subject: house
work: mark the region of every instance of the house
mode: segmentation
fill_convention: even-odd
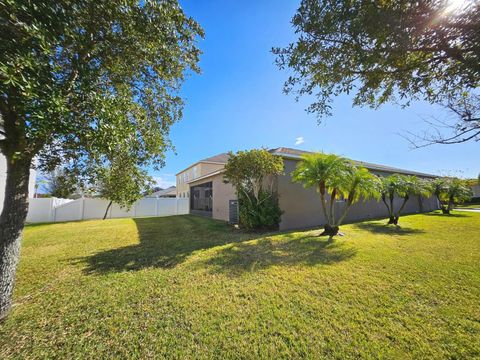
[[[190,213],[193,214],[206,216],[225,221],[229,221],[231,213],[237,210],[231,205],[236,199],[235,189],[223,179],[224,166],[228,159],[228,154],[224,153],[198,162],[177,174],[177,194],[182,194],[186,197],[190,197]],[[282,147],[269,150],[273,155],[282,157],[284,161],[284,174],[277,176],[274,182],[279,198],[279,205],[283,212],[280,225],[280,230],[311,227],[322,225],[325,223],[318,194],[314,188],[306,189],[300,184],[292,182],[291,175],[302,155],[309,152],[289,148]],[[388,216],[384,203],[374,200],[370,200],[352,205],[345,221],[355,221]],[[435,178],[434,175],[359,161],[353,161],[357,164],[365,167],[378,176],[387,176],[395,173],[409,175],[413,175],[423,178]],[[436,200],[433,196],[427,199],[410,198],[405,208],[404,213],[428,212],[439,208]],[[335,205],[339,214],[343,211],[345,204],[343,200],[338,200]],[[398,207],[403,199],[395,199],[396,206]]]
[[[4,203],[5,194],[6,176],[7,168],[7,164],[5,156],[0,152],[0,212],[2,211]],[[29,187],[29,198],[34,197],[35,191],[36,176],[36,172],[33,168],[30,170]],[[3,129],[0,125],[0,139],[2,139],[4,135]]]
[[[190,198],[190,183],[200,179],[207,175],[211,175],[219,171],[222,171],[228,159],[228,153],[223,153],[218,155],[198,161],[180,172],[176,174],[176,181],[177,197],[182,198]]]
[[[480,199],[480,184],[476,184],[471,186],[472,194],[472,198],[475,199]]]
[[[176,186],[170,186],[169,188],[163,189],[158,190],[147,196],[145,197],[154,198],[175,198],[177,193],[176,188]]]

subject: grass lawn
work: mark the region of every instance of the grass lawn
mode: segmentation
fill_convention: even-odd
[[[190,216],[105,220],[28,226],[25,232],[16,290],[14,311],[0,327],[0,358],[215,358],[402,358],[479,358],[480,351],[480,214],[455,212],[450,216],[435,214],[406,216],[400,220],[403,229],[396,230],[380,221],[353,224],[342,227],[346,235],[329,244],[314,231],[259,235],[239,233],[220,222]]]
[[[461,204],[456,207],[460,208],[475,209],[480,209],[480,203],[476,203],[474,204]]]

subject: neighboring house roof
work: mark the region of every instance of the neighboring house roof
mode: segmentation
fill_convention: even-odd
[[[150,197],[159,197],[171,195],[176,195],[176,188],[175,186],[171,186],[165,189],[159,190],[147,196]]]
[[[403,174],[420,176],[425,177],[429,177],[433,178],[438,176],[431,174],[420,172],[408,170],[382,165],[365,162],[361,161],[351,160],[356,164],[364,167],[370,170],[382,171],[392,173],[399,173]],[[300,159],[302,155],[312,153],[312,152],[295,149],[283,147],[279,147],[279,148],[268,150],[273,154],[281,156],[288,158],[296,159]]]

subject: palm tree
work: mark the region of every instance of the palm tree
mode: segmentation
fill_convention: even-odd
[[[450,214],[450,212],[456,203],[462,203],[470,199],[472,195],[471,189],[466,183],[465,181],[458,178],[437,178],[430,182],[431,191],[437,198],[440,204],[441,209],[443,214]]]
[[[420,212],[423,212],[423,198],[427,198],[431,196],[432,193],[429,185],[429,181],[424,179],[420,179],[420,178],[414,176],[410,176],[410,193],[413,195],[417,196],[419,205],[419,208]]]
[[[332,154],[314,153],[303,156],[296,169],[292,174],[293,181],[301,183],[307,188],[311,187],[315,187],[319,193],[322,209],[327,222],[320,236],[329,236],[329,242],[339,231],[339,227],[345,218],[351,205],[360,200],[378,196],[378,178],[370,173],[365,168],[357,167],[348,159]],[[335,218],[335,201],[342,195],[346,200],[346,205],[343,213],[337,221]]]
[[[394,174],[390,176],[382,178],[382,183],[381,198],[387,208],[389,215],[389,219],[388,224],[398,225],[399,219],[411,195],[424,196],[428,196],[428,191],[423,181],[414,176],[409,176],[397,174]],[[396,212],[394,208],[394,197],[398,197],[403,200],[401,205]]]
[[[462,203],[468,200],[472,197],[472,192],[470,188],[465,184],[465,181],[457,178],[452,178],[447,181],[446,193],[445,191],[447,203],[447,207],[446,212],[448,215],[456,203]]]
[[[430,189],[431,193],[433,193],[437,199],[441,209],[442,213],[445,214],[449,213],[449,211],[442,201],[447,188],[448,188],[447,182],[446,178],[437,178],[431,181],[430,182]]]

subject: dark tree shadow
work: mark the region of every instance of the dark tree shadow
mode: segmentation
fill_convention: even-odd
[[[357,223],[352,225],[359,229],[371,232],[376,234],[399,235],[404,235],[420,234],[425,233],[425,230],[416,228],[411,228],[399,226],[390,225],[379,223],[366,222],[364,223]]]
[[[99,274],[112,272],[135,271],[150,267],[165,268],[172,268],[184,261],[189,255],[196,251],[230,243],[248,240],[259,235],[241,233],[233,229],[223,222],[188,215],[163,218],[133,218],[137,227],[140,242],[134,245],[102,251],[92,255],[80,258],[72,259],[73,262],[85,264],[84,273],[89,274]]]
[[[335,243],[328,243],[325,238],[308,236],[294,238],[292,233],[274,233],[277,237],[273,241],[270,237],[273,233],[246,233],[233,229],[223,222],[194,216],[177,216],[166,218],[134,218],[140,240],[138,244],[106,250],[87,256],[69,260],[75,263],[85,265],[83,270],[85,274],[101,274],[114,272],[135,271],[152,267],[168,269],[172,268],[185,261],[187,257],[196,251],[229,244],[233,246],[219,250],[215,257],[208,260],[208,264],[220,271],[225,270],[232,271],[256,269],[273,265],[285,265],[297,263],[312,264],[322,263],[329,264],[345,260],[355,255],[356,250]],[[248,242],[257,238],[259,242]]]
[[[293,238],[287,233],[279,238],[273,239],[268,237],[262,238],[256,241],[237,243],[220,250],[211,258],[205,261],[206,265],[210,266],[213,272],[224,272],[234,275],[259,270],[278,265],[286,266],[298,264],[302,264],[312,266],[318,264],[332,264],[347,260],[356,255],[356,249],[344,243],[339,243],[338,241],[328,242],[326,238],[315,236],[306,236],[299,238]]]

